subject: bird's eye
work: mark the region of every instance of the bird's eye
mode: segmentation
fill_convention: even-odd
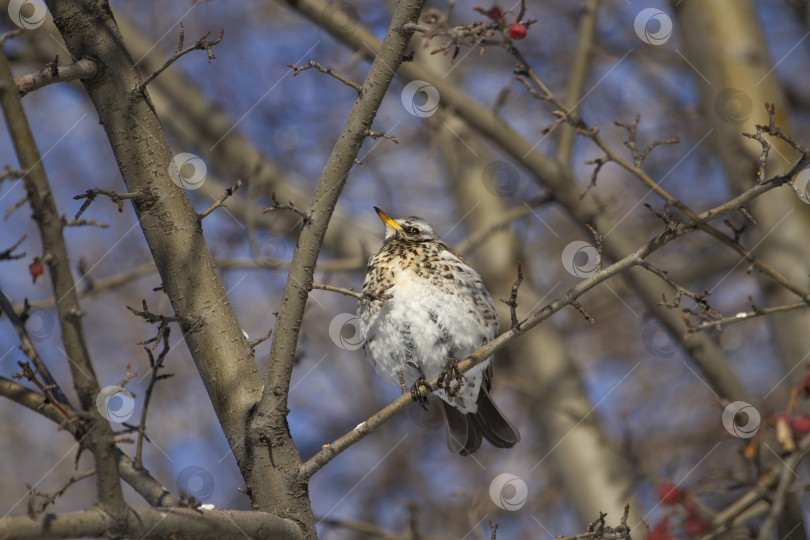
[[[420,231],[418,228],[414,227],[410,227],[405,231],[409,234],[415,235],[420,233]]]

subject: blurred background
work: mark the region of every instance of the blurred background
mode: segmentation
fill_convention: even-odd
[[[362,534],[331,525],[333,520],[369,522],[391,531],[403,531],[413,519],[421,532],[445,538],[489,538],[488,520],[499,523],[499,538],[537,538],[578,533],[603,510],[617,523],[624,500],[651,525],[677,510],[661,505],[654,487],[670,479],[716,509],[732,501],[755,469],[741,454],[746,443],[722,426],[724,399],[655,315],[668,309],[639,297],[624,278],[613,278],[580,299],[594,324],[571,308],[557,314],[495,358],[494,396],[524,437],[513,450],[499,450],[487,445],[470,458],[449,453],[441,423],[413,406],[332,461],[310,480],[310,497],[324,538],[357,538]],[[135,63],[145,77],[174,53],[182,21],[188,46],[207,32],[225,34],[210,64],[204,51],[186,55],[147,87],[175,153],[194,154],[195,181],[185,187],[197,211],[204,210],[239,178],[244,186],[204,222],[205,233],[245,332],[254,340],[272,329],[300,223],[294,214],[262,213],[273,193],[304,208],[356,96],[355,90],[313,69],[294,76],[288,65],[316,61],[359,83],[370,66],[365,56],[334,39],[364,27],[381,40],[390,21],[391,2],[342,2],[330,28],[323,29],[281,2],[112,0],[111,5]],[[494,298],[507,298],[520,261],[527,276],[517,300],[523,318],[564,293],[588,273],[589,255],[564,250],[573,242],[594,240],[556,201],[540,200],[547,192],[525,167],[428,95],[402,94],[408,81],[396,77],[373,125],[398,140],[368,139],[348,180],[319,259],[318,282],[359,290],[368,257],[379,248],[384,230],[371,207],[378,206],[394,217],[423,216],[480,271]],[[649,175],[695,210],[703,212],[738,193],[722,150],[763,119],[762,100],[749,88],[723,93],[716,84],[708,106],[703,62],[717,51],[688,43],[687,13],[676,13],[666,2],[601,1],[587,61],[580,113],[621,154],[626,132],[612,123],[640,115],[639,144],[678,136],[680,144],[658,147],[644,162]],[[172,314],[133,211],[100,198],[82,216],[110,227],[71,227],[64,232],[82,297],[86,334],[102,386],[119,384],[131,364],[132,422],[140,418],[149,365],[142,344],[157,331],[125,308],[147,302],[151,311]],[[305,460],[400,395],[368,366],[355,332],[356,299],[315,289],[307,306],[291,389],[289,422],[296,444]],[[249,509],[242,479],[179,331],[174,328],[165,370],[175,376],[158,384],[149,408],[144,464],[170,491],[189,493],[220,508]],[[61,212],[71,219],[82,205],[73,197],[90,189],[125,190],[104,133],[80,83],[48,85],[22,99]],[[414,39],[415,62],[496,114],[544,155],[558,152],[561,128],[546,134],[554,107],[533,98],[515,78],[515,60],[500,47],[464,47],[451,65],[451,55],[429,53],[443,42]],[[0,402],[0,513],[24,513],[29,483],[42,491],[56,491],[75,470],[76,441],[47,420],[6,400]],[[755,20],[764,47],[756,51],[772,68],[783,127],[798,141],[809,144],[808,20],[804,1],[753,1]],[[709,305],[726,315],[749,310],[749,296],[762,307],[771,305],[757,277],[739,255],[701,234],[691,234],[657,252],[650,260],[692,291],[710,290]],[[788,351],[765,317],[704,335],[720,349],[766,423],[770,412],[784,409],[790,389],[789,366],[808,361]],[[27,205],[8,214],[0,227],[0,248],[5,249],[26,234],[23,259],[3,262],[0,282],[18,308],[26,298],[34,307],[27,325],[42,357],[73,399],[48,280],[33,282],[27,267],[42,250]],[[565,101],[586,2],[528,1],[525,19],[536,19],[517,47],[552,92]],[[647,187],[613,164],[607,164],[587,196],[616,227],[602,235],[622,235],[634,250],[663,231],[663,223],[642,204],[664,205]],[[37,71],[58,54],[60,64],[71,61],[49,17],[43,25],[6,44],[16,75]],[[603,155],[589,139],[576,138],[569,160],[580,190],[589,184],[593,165],[584,164]],[[23,356],[11,324],[0,323],[0,375],[11,377]],[[93,482],[84,480],[55,503],[54,510],[82,509],[93,503]],[[489,0],[457,1],[450,21],[455,25],[483,19],[473,8],[490,9]],[[0,208],[4,213],[25,195],[20,180],[0,184]],[[0,166],[18,164],[5,129],[0,134]],[[257,362],[266,371],[270,341],[257,346]],[[639,32],[638,13],[652,7],[667,19],[642,20]],[[781,248],[801,252],[807,230]],[[798,201],[791,219],[807,220],[808,206]],[[807,334],[794,334],[796,350],[810,350]],[[497,300],[503,330],[509,326],[509,309]],[[2,31],[14,28],[3,1]],[[670,301],[674,294],[662,280],[653,281]],[[500,7],[517,15],[520,6],[503,1]],[[87,456],[81,456],[78,473],[92,465]],[[806,517],[810,517],[810,498],[802,497]],[[737,214],[729,217],[737,227],[745,221]],[[723,138],[720,123],[735,135]],[[125,486],[130,501],[142,502]]]

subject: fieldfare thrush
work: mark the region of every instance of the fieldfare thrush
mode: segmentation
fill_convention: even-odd
[[[451,451],[467,456],[479,448],[483,437],[496,447],[509,449],[520,440],[519,432],[495,405],[490,396],[492,370],[490,358],[461,375],[454,363],[463,359],[497,336],[499,325],[493,301],[477,272],[442,239],[425,220],[415,216],[394,220],[375,206],[376,212],[385,225],[385,235],[382,249],[370,258],[358,311],[358,315],[365,354],[378,373],[393,383],[411,387],[411,393],[423,406],[426,401],[419,393],[419,383],[441,376],[436,392],[447,429],[447,444]]]

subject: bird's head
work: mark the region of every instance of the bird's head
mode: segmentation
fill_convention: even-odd
[[[423,219],[415,216],[398,219],[393,219],[380,209],[374,206],[374,208],[378,215],[385,225],[385,243],[393,239],[405,242],[415,242],[435,241],[439,240],[431,225]]]

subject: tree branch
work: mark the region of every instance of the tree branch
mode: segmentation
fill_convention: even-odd
[[[23,516],[11,516],[0,518],[0,530],[13,532],[12,537],[20,540],[49,538],[112,537],[148,538],[171,540],[216,540],[240,537],[297,540],[306,538],[294,522],[271,514],[252,511],[245,511],[175,508],[167,509],[127,506],[124,520],[118,520],[98,507],[89,510],[56,514],[46,514],[33,517]]]
[[[141,81],[133,88],[130,94],[130,99],[136,99],[142,95],[147,85],[159,75],[167,68],[183,56],[195,50],[206,50],[208,55],[208,63],[210,64],[215,57],[212,51],[212,47],[220,43],[223,40],[224,30],[221,30],[219,36],[213,40],[206,39],[212,32],[208,32],[190,47],[183,49],[184,39],[184,26],[182,22],[180,24],[180,32],[176,51],[163,65]]]
[[[58,57],[51,63],[45,66],[38,72],[14,77],[14,81],[19,95],[22,97],[31,92],[51,84],[62,82],[68,82],[79,79],[91,79],[98,73],[100,66],[94,59],[85,57],[78,60],[70,64],[61,66],[57,66]]]
[[[0,395],[5,397],[51,420],[73,435],[74,439],[80,442],[86,433],[78,423],[67,422],[67,418],[62,411],[42,395],[10,379],[0,376]],[[126,482],[151,505],[157,507],[171,507],[179,505],[179,501],[145,470],[136,468],[131,458],[116,447],[115,451],[121,478]]]
[[[268,374],[262,397],[251,425],[254,434],[289,434],[286,420],[288,392],[301,321],[313,281],[313,275],[326,230],[335,207],[359,151],[368,133],[397,68],[401,62],[411,34],[403,29],[404,23],[416,22],[425,0],[402,0],[397,5],[384,40],[377,53],[351,112],[318,181],[308,212],[309,219],[304,220],[293,257],[273,335]],[[269,487],[274,504],[279,504],[278,493],[285,493],[302,482],[297,469],[294,475],[287,478],[276,477]],[[301,466],[299,454],[283,447],[292,445],[291,441],[280,443],[277,435],[273,440],[273,454],[284,460],[283,466]]]
[[[55,297],[61,298],[57,305],[62,337],[74,385],[78,394],[82,410],[86,412],[90,423],[88,439],[96,461],[96,481],[98,501],[102,508],[119,518],[124,511],[124,503],[115,456],[113,434],[109,424],[96,408],[95,401],[100,389],[85,341],[80,315],[80,310],[66,247],[62,233],[62,219],[58,212],[35,141],[28,125],[5,52],[0,50],[0,101],[21,167],[27,171],[23,180],[33,215],[42,236],[44,259],[48,265]]]
[[[343,84],[352,88],[360,94],[363,90],[362,86],[344,77],[332,70],[315,61],[310,60],[308,63],[302,66],[296,66],[292,64],[288,64],[288,67],[294,70],[294,77],[298,75],[302,71],[314,68],[323,73],[331,76],[343,83]]]

